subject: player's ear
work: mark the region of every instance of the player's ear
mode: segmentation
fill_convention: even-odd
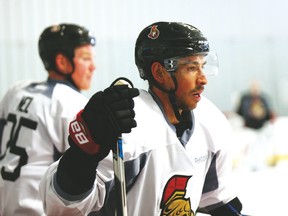
[[[166,72],[163,67],[159,62],[156,62],[152,63],[151,67],[151,71],[152,75],[154,78],[158,83],[163,84],[165,81],[165,77],[164,73]]]
[[[60,53],[58,53],[55,58],[55,60],[56,68],[61,72],[66,74],[71,73],[72,70],[72,66],[68,58],[64,55]]]

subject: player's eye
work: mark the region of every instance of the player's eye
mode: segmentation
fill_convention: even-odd
[[[89,61],[93,58],[89,55],[84,55],[80,57],[80,58],[85,61]]]
[[[193,63],[190,63],[183,65],[185,71],[189,73],[196,73],[202,71],[204,67],[204,64],[197,64]]]

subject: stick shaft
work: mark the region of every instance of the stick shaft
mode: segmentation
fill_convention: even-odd
[[[117,141],[116,150],[113,154],[113,155],[114,177],[116,190],[116,210],[115,215],[118,216],[127,216],[127,203],[126,192],[125,173],[124,162],[123,158],[122,139],[120,136]]]

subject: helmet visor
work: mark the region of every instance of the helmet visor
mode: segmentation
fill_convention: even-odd
[[[208,55],[205,56],[206,64],[204,66],[203,71],[206,76],[214,76],[218,75],[219,68],[219,64],[218,57],[216,52],[209,52]]]
[[[214,76],[218,74],[219,65],[218,62],[218,57],[216,53],[217,52],[211,52],[207,53],[196,53],[192,55],[199,55],[203,56],[201,60],[202,61],[194,61],[192,62],[188,61],[184,61],[183,63],[183,56],[170,58],[164,60],[164,65],[165,69],[169,72],[175,72],[178,68],[179,65],[181,65],[185,64],[189,70],[201,71],[205,76]]]

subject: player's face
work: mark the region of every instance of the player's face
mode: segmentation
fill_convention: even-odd
[[[74,67],[75,67],[74,71],[72,75],[72,78],[79,90],[88,90],[90,87],[92,79],[93,73],[96,68],[94,60],[94,50],[93,46],[89,45],[85,45],[75,49],[74,57],[73,62],[74,60]]]
[[[177,62],[178,64],[178,68],[175,74],[178,83],[178,87],[176,93],[176,98],[179,109],[186,110],[190,110],[194,109],[201,98],[201,94],[204,89],[204,85],[206,85],[207,81],[206,77],[203,72],[203,69],[206,62],[203,55],[195,55],[179,59]]]

